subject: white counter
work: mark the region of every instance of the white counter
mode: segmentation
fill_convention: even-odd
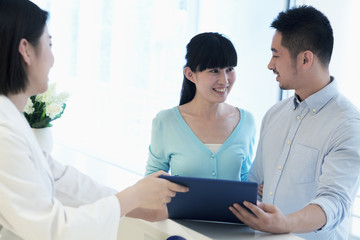
[[[180,236],[188,240],[239,240],[244,239],[248,240],[252,239],[277,240],[300,240],[302,238],[289,234],[271,234],[255,231],[243,225],[238,225],[215,223],[178,220],[176,221],[170,219],[163,221],[154,223],[132,218],[124,218],[120,224],[118,235],[118,240],[165,240],[169,237],[175,235]]]

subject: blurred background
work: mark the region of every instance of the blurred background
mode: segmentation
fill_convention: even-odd
[[[194,35],[205,31],[219,32],[227,36],[234,44],[238,52],[237,80],[228,99],[229,103],[252,112],[255,117],[258,134],[262,117],[268,108],[283,98],[294,93],[279,90],[274,74],[266,68],[271,56],[270,46],[274,30],[268,27],[279,12],[295,5],[309,4],[314,6],[327,15],[333,27],[335,40],[334,50],[330,69],[331,75],[335,76],[341,91],[360,108],[360,55],[360,1],[354,0],[333,1],[323,0],[252,0],[120,0],[32,0],[41,7],[50,12],[49,31],[53,38],[53,52],[55,56],[55,64],[50,74],[50,81],[57,83],[58,92],[67,91],[71,93],[64,115],[53,123],[52,129],[55,143],[54,155],[90,174],[96,174],[99,179],[109,179],[109,170],[100,170],[112,166],[140,177],[144,174],[151,134],[151,123],[157,112],[178,105],[183,75],[183,70],[186,45]],[[360,226],[360,206],[358,197],[354,207],[354,225]],[[360,239],[360,230],[352,229],[353,239]],[[127,178],[115,179],[126,184],[133,183]],[[89,158],[97,163],[95,169]]]

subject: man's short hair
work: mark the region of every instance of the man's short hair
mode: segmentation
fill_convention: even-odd
[[[281,33],[282,37],[281,45],[288,49],[293,59],[296,60],[297,55],[301,52],[309,50],[315,54],[323,65],[327,67],[330,63],[333,47],[334,38],[333,37],[333,30],[327,17],[322,13],[313,7],[304,5],[282,12],[280,12],[276,19],[272,22],[271,26]]]

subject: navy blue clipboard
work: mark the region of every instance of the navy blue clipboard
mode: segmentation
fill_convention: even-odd
[[[190,191],[183,193],[177,193],[175,197],[167,205],[170,219],[181,219],[194,220],[211,221],[232,223],[243,224],[238,218],[233,215],[229,208],[234,203],[238,203],[242,205],[243,200],[256,204],[257,200],[257,183],[251,182],[245,182],[225,180],[200,178],[173,176],[161,175],[160,177],[175,183],[189,187]]]

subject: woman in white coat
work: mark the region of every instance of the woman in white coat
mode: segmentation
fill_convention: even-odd
[[[100,185],[71,167],[62,165],[50,157],[43,154],[22,112],[29,97],[46,91],[48,86],[48,73],[53,64],[54,60],[51,50],[51,38],[46,27],[47,13],[28,0],[0,0],[0,239],[30,239],[38,240],[61,239],[71,240],[92,239],[116,239],[118,225],[122,216],[126,215],[151,220],[161,220],[167,217],[166,205],[177,192],[184,192],[188,189],[157,177],[164,172],[158,172],[141,180],[134,185],[118,193],[114,190]]]

